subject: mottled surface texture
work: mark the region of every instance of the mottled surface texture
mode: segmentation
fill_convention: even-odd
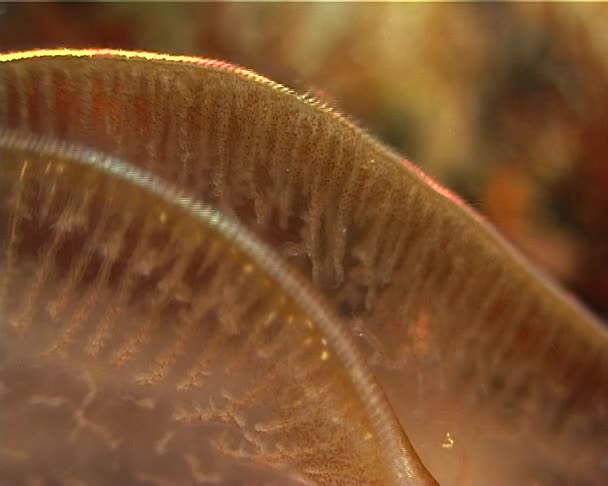
[[[223,220],[220,215],[179,200],[177,193],[86,153],[78,155],[21,144],[0,135],[0,219],[3,223],[0,292],[0,406],[0,478],[13,484],[38,478],[62,483],[81,481],[87,484],[149,484],[242,483],[253,477],[260,481],[275,476],[319,484],[411,484],[420,480],[419,466],[408,458],[410,448],[381,392],[356,351],[348,333],[300,279],[242,229]]]
[[[443,484],[602,484],[608,476],[608,466],[604,452],[608,446],[608,339],[603,328],[506,245],[498,235],[469,210],[405,162],[325,106],[310,101],[253,74],[212,61],[82,51],[45,53],[1,58],[0,69],[0,124],[99,148],[169,180],[192,195],[239,219],[311,281],[329,300],[353,334],[385,390],[403,426],[431,473]]]

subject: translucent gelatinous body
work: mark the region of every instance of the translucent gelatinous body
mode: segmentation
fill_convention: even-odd
[[[0,133],[0,431],[0,480],[15,485],[40,480],[45,484],[200,484],[309,484],[435,484],[418,460],[345,329],[319,299],[268,250],[237,225],[228,222],[217,213],[191,203],[174,190],[134,170],[87,151]]]
[[[174,182],[190,194],[238,218],[315,283],[350,327],[414,444],[432,473],[444,484],[553,484],[560,481],[606,483],[608,470],[608,338],[605,329],[515,252],[481,219],[414,168],[327,107],[298,95],[257,75],[216,61],[113,51],[42,51],[0,56],[0,124],[98,147]]]

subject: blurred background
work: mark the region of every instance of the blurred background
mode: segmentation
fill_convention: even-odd
[[[247,67],[302,92],[308,92],[328,102],[423,168],[430,175],[453,190],[490,219],[511,241],[603,318],[608,318],[608,4],[466,3],[419,4],[285,3],[136,3],[0,3],[0,50],[4,52],[44,47],[114,47],[218,58]]]

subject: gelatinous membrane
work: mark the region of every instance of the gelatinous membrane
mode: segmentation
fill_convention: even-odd
[[[317,295],[272,253],[239,225],[184,198],[179,192],[143,173],[89,151],[0,131],[0,476],[0,484],[199,484],[435,484],[421,465],[345,329]]]
[[[0,124],[94,146],[127,160],[171,181],[190,194],[239,219],[318,287],[349,327],[424,462],[442,484],[547,484],[608,482],[608,337],[605,329],[498,236],[492,228],[450,194],[331,109],[250,72],[215,61],[139,53],[64,50],[31,52],[0,56]]]

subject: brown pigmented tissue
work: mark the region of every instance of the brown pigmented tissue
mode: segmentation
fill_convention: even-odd
[[[472,210],[331,108],[299,95],[256,74],[215,61],[139,53],[56,50],[0,55],[0,126],[88,146],[128,162],[180,188],[187,198],[204,202],[243,224],[322,294],[345,327],[386,394],[394,412],[429,472],[442,484],[579,484],[601,484],[608,479],[608,337],[605,328],[509,245]]]
[[[0,478],[15,484],[39,479],[55,483],[120,484],[179,483],[247,484],[252,477],[264,484],[371,484],[436,484],[420,462],[346,327],[312,288],[244,228],[211,209],[184,198],[175,188],[132,167],[84,149],[4,132],[0,136],[0,220],[7,223],[1,234],[0,323],[0,381],[4,386],[0,402]]]

